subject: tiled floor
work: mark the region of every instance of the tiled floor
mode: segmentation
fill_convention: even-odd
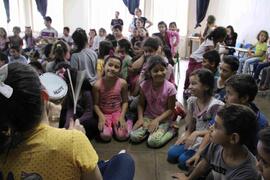
[[[165,146],[160,149],[151,149],[146,146],[146,142],[137,145],[131,144],[127,142],[118,142],[114,140],[112,142],[105,144],[92,141],[92,143],[98,154],[101,159],[108,159],[112,156],[117,153],[122,149],[126,149],[128,153],[130,153],[134,159],[136,168],[135,173],[135,180],[171,180],[171,174],[180,171],[176,165],[169,164],[166,160],[166,153],[170,145],[171,145],[175,142],[176,138],[174,138]],[[256,99],[256,103],[265,115],[270,119],[270,113],[269,109],[270,105],[270,96],[258,96]],[[186,71],[188,61],[180,61],[180,70],[179,91],[177,95],[177,99],[182,102],[182,94],[183,84],[185,76],[185,69]],[[178,82],[177,78],[175,82]],[[176,68],[176,72],[178,71]]]

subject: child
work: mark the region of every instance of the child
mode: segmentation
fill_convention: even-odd
[[[167,64],[161,56],[151,56],[149,60],[149,65],[147,70],[150,74],[150,79],[143,81],[140,85],[141,88],[140,93],[140,98],[138,108],[138,119],[134,126],[130,136],[131,141],[136,143],[142,141],[150,134],[147,141],[149,146],[155,148],[160,147],[169,141],[173,137],[174,133],[169,128],[169,124],[172,117],[172,113],[174,109],[176,98],[176,94],[177,92],[174,85],[168,81],[166,79]]]
[[[206,144],[201,142],[203,142],[203,137],[207,135],[210,122],[214,118],[216,114],[218,109],[224,104],[222,101],[218,100],[213,97],[214,79],[212,72],[206,69],[198,69],[191,73],[190,78],[190,83],[189,88],[192,95],[187,101],[187,112],[186,121],[188,124],[186,131],[179,137],[175,144],[169,148],[168,155],[168,161],[172,163],[178,163],[181,169],[187,169],[186,162],[189,159],[197,152],[198,153],[202,152]]]
[[[64,27],[63,30],[63,34],[62,39],[71,47],[73,43],[73,40],[71,36],[69,35],[70,29],[69,27]]]
[[[26,64],[28,63],[27,59],[23,56],[21,54],[21,50],[19,46],[11,46],[9,52],[10,56],[9,59],[9,63],[18,62],[24,63]]]
[[[264,91],[269,90],[270,86],[270,67],[266,67],[262,70],[262,74],[261,79],[259,85],[259,89],[260,91]]]
[[[203,40],[207,39],[207,36],[216,28],[216,24],[215,26],[216,19],[215,16],[211,15],[210,14],[207,18],[207,23],[202,36],[201,39],[201,41],[205,41]]]
[[[176,32],[168,30],[167,27],[166,23],[163,21],[162,21],[158,23],[158,25],[159,33],[154,33],[153,35],[158,37],[162,40],[163,44],[163,46],[167,46],[170,47],[173,57],[174,57],[176,53],[175,48],[178,45],[179,41],[179,34]]]
[[[255,99],[258,89],[257,85],[255,81],[252,77],[252,76],[244,74],[240,74],[242,75],[234,75],[226,81],[225,86],[226,92],[225,99],[226,103],[232,103],[241,104],[250,107],[254,112],[257,116],[257,120],[259,125],[259,129],[262,129],[268,126],[268,122],[265,116],[259,109],[255,104],[253,101]]]
[[[19,46],[21,49],[23,45],[23,41],[21,37],[20,36],[21,31],[20,27],[16,26],[14,26],[13,29],[13,33],[14,35],[9,37],[9,41],[10,41],[9,43],[10,47],[13,46]]]
[[[65,42],[60,40],[55,42],[52,48],[52,53],[51,58],[52,56],[52,61],[49,62],[46,66],[46,72],[51,72],[55,73],[58,68],[58,64],[62,62],[68,62],[68,61],[70,57],[70,53],[68,44]]]
[[[116,155],[109,161],[98,161],[98,157],[96,152],[87,138],[83,133],[76,130],[69,130],[53,128],[41,122],[42,118],[45,101],[47,95],[40,82],[38,74],[31,66],[20,63],[13,63],[4,66],[0,70],[1,82],[2,80],[1,90],[5,89],[5,91],[0,91],[0,107],[1,111],[0,116],[0,147],[1,179],[71,179],[93,179],[97,180],[106,179],[119,179],[132,180],[134,175],[134,162],[130,156],[126,153]],[[74,122],[71,120],[70,129],[81,127],[78,121]]]
[[[237,34],[234,30],[234,28],[230,25],[226,27],[227,32],[227,36],[224,41],[224,42],[226,46],[235,47],[238,34],[237,36]],[[226,48],[224,54],[231,55],[233,55],[235,51],[233,48]]]
[[[94,40],[94,38],[97,34],[95,29],[90,29],[89,34],[88,32],[89,37],[88,44],[89,44],[89,48],[91,48],[93,44]]]
[[[169,30],[172,31],[179,32],[179,29],[177,27],[176,22],[173,22],[169,23]]]
[[[5,29],[1,27],[0,28],[0,51],[2,52],[6,52],[8,50],[8,46],[9,40],[7,37],[7,34]]]
[[[122,31],[122,26],[120,25],[115,25],[112,30],[113,32],[113,34],[116,39],[116,41],[118,41],[122,39],[127,39],[127,38],[123,36]]]
[[[130,131],[132,127],[132,122],[128,120],[126,123],[125,119],[125,115],[128,107],[128,93],[127,84],[125,80],[118,77],[120,73],[122,64],[122,60],[120,57],[113,55],[109,55],[105,60],[104,66],[105,76],[97,81],[94,86],[93,90],[94,98],[94,109],[97,114],[99,118],[98,123],[98,127],[100,131],[100,136],[103,141],[110,141],[114,132],[117,139],[122,141],[128,139]]]
[[[176,174],[172,176],[180,180],[196,179],[207,174],[210,170],[209,176],[208,174],[207,179],[247,179],[258,180],[258,174],[256,170],[256,158],[250,151],[255,149],[256,151],[256,146],[253,146],[256,138],[257,128],[257,123],[255,114],[248,108],[244,106],[240,105],[226,105],[221,109],[217,112],[217,116],[215,118],[215,124],[211,127],[210,136],[212,142],[207,146],[202,155],[202,159],[189,176],[187,177],[183,174]]]
[[[248,57],[242,58],[239,59],[240,64],[239,68],[238,73],[244,73],[244,74],[248,73],[248,69],[249,69],[251,64],[256,64],[261,61],[262,61],[266,58],[267,44],[268,43],[266,43],[269,37],[268,32],[263,30],[261,31],[260,31],[257,37],[258,42],[253,46],[249,49],[248,53]],[[255,53],[252,53],[251,48],[252,50],[255,46]]]
[[[100,28],[97,36],[94,37],[93,44],[91,48],[92,50],[97,51],[98,51],[99,46],[100,42],[104,41],[106,36],[106,30],[104,28]]]
[[[106,40],[105,41],[101,41],[99,45],[99,53],[97,65],[97,71],[98,79],[101,79],[103,75],[104,63],[104,57],[108,55],[109,55],[110,52],[113,52],[113,46],[111,42]]]
[[[134,44],[139,41],[142,41],[144,39],[140,37],[139,30],[138,28],[134,28],[131,40],[132,47],[134,47]]]
[[[216,98],[224,102],[225,102],[225,98],[224,97],[226,92],[225,89],[225,84],[226,80],[230,78],[232,76],[236,74],[239,66],[239,62],[237,58],[235,56],[231,56],[231,55],[229,56],[224,56],[222,63],[220,65],[220,76],[217,80],[215,94],[215,98]]]
[[[3,53],[0,51],[0,68],[6,64],[8,64],[9,60],[8,61],[8,56],[7,56]]]
[[[38,38],[43,39],[54,39],[58,37],[58,33],[56,29],[51,26],[52,22],[52,20],[50,16],[46,16],[45,18],[44,16],[44,23],[46,27],[45,29],[41,30],[40,35],[40,37]]]
[[[259,141],[257,146],[258,156],[258,160],[257,167],[262,177],[266,180],[270,179],[270,165],[269,167],[270,161],[270,127],[267,127],[259,132]]]
[[[35,38],[33,37],[32,30],[30,26],[26,26],[25,29],[25,35],[23,39],[25,40],[26,44],[26,49],[23,51],[27,52],[30,51],[35,48]]]
[[[201,66],[203,59],[203,54],[208,51],[211,50],[215,49],[217,44],[223,42],[227,34],[226,29],[222,27],[218,27],[212,31],[203,42],[196,51],[191,54],[189,61],[188,69],[186,71],[186,75],[184,87],[184,98],[187,98],[188,96],[188,91],[187,91],[189,84],[189,77],[192,72],[197,69],[201,68]]]
[[[147,29],[153,25],[153,23],[147,19],[148,18],[142,16],[142,10],[138,8],[136,8],[134,12],[135,16],[132,22],[133,26],[131,27],[136,27],[136,20],[138,19],[142,19],[143,21],[143,26],[144,28],[147,23],[148,25],[146,27]],[[130,29],[130,31],[131,33],[133,29]]]
[[[219,76],[219,72],[218,68],[220,61],[220,57],[219,53],[215,50],[210,50],[212,51],[209,51],[203,54],[203,56],[202,67],[208,69],[214,74],[214,78],[217,79]]]
[[[123,79],[127,80],[128,76],[128,68],[131,66],[132,62],[132,57],[134,56],[133,51],[131,47],[131,45],[129,41],[125,39],[122,39],[118,41],[118,45],[116,50],[118,54],[122,57],[123,57],[121,71],[121,75]]]

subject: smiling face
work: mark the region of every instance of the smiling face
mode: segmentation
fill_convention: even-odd
[[[158,83],[163,83],[165,79],[167,70],[166,67],[162,66],[164,65],[159,64],[155,65],[151,70],[150,73],[153,80],[153,82]]]
[[[258,156],[257,169],[258,169],[260,174],[264,177],[265,180],[269,180],[270,178],[270,157],[269,153],[265,152],[264,147],[264,143],[263,145],[262,141],[259,141],[257,145]]]
[[[117,77],[117,76],[119,73],[121,69],[121,63],[119,59],[113,58],[109,58],[108,62],[105,65],[105,76],[108,77],[112,78],[113,77]]]
[[[191,94],[196,97],[202,97],[204,94],[209,88],[208,88],[201,83],[198,76],[197,75],[194,75],[190,76],[190,84],[188,88],[189,89]]]

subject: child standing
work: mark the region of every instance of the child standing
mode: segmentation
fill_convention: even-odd
[[[249,151],[251,151],[257,148],[253,146],[256,138],[257,128],[257,123],[255,114],[248,108],[244,106],[238,105],[225,105],[222,109],[218,111],[215,120],[215,124],[211,127],[210,136],[212,142],[207,146],[202,155],[202,159],[189,176],[188,178],[183,174],[176,174],[172,176],[179,180],[197,179],[210,171],[209,176],[208,174],[207,179],[250,179],[255,180],[259,179],[258,174],[256,170],[256,157]]]
[[[247,73],[249,68],[251,64],[255,64],[259,62],[264,60],[266,58],[267,44],[268,43],[266,43],[269,37],[268,32],[263,30],[261,31],[260,31],[257,37],[258,42],[253,46],[250,48],[248,53],[248,57],[244,58],[242,58],[238,61],[240,61],[240,65],[239,68],[238,73],[242,73],[246,74]],[[251,48],[252,50],[255,46],[255,53],[252,53]]]
[[[94,109],[97,114],[99,118],[98,125],[100,132],[100,136],[102,140],[106,141],[110,141],[112,137],[114,131],[115,135],[118,140],[125,140],[129,137],[129,133],[132,127],[132,121],[125,121],[125,116],[128,106],[128,88],[127,84],[125,80],[118,77],[120,73],[122,62],[121,58],[117,56],[113,55],[114,56],[110,56],[106,58],[104,66],[105,76],[97,81],[94,86],[93,90],[94,98]]]
[[[188,91],[187,91],[189,84],[189,77],[192,72],[197,69],[201,68],[203,59],[203,54],[208,51],[211,50],[215,49],[217,44],[223,42],[227,34],[226,29],[222,27],[218,27],[212,31],[203,42],[196,51],[191,54],[189,61],[188,69],[186,71],[186,75],[184,87],[184,97],[188,98]]]
[[[13,29],[13,36],[10,36],[9,39],[10,43],[10,47],[13,46],[19,46],[21,49],[23,45],[23,41],[21,37],[20,36],[21,31],[20,27],[16,26],[14,26]]]
[[[174,109],[176,99],[175,97],[177,92],[174,85],[168,81],[166,79],[167,64],[161,56],[151,56],[149,60],[148,72],[150,73],[150,79],[143,81],[140,85],[141,88],[140,93],[140,98],[138,108],[138,120],[135,125],[130,135],[131,141],[136,142],[140,142],[146,138],[150,134],[147,141],[149,146],[156,148],[161,146],[168,142],[172,138],[174,134],[169,128],[169,124],[172,117],[172,113]]]
[[[179,163],[179,167],[183,169],[187,169],[186,162],[189,159],[196,153],[201,153],[205,146],[205,143],[203,143],[203,137],[207,135],[210,122],[214,118],[216,114],[218,109],[224,104],[222,101],[218,100],[213,97],[214,79],[213,73],[206,69],[198,69],[193,72],[190,76],[190,83],[189,88],[192,95],[187,101],[187,112],[186,121],[188,124],[186,131],[179,137],[175,144],[169,148],[168,155],[168,161],[172,163]]]
[[[92,50],[97,51],[98,51],[98,50],[100,43],[101,42],[105,40],[106,34],[106,30],[104,28],[100,28],[97,36],[94,37],[93,44],[91,48]]]

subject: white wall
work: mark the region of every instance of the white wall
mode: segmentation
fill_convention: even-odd
[[[256,38],[257,35],[260,30],[266,30],[270,33],[270,22],[269,24],[270,13],[269,9],[270,5],[270,0],[211,0],[209,6],[206,17],[212,13],[216,18],[216,24],[222,26],[232,25],[238,34],[238,42],[242,42],[243,39],[246,42],[254,43],[257,41]],[[196,23],[196,0],[190,0],[189,12],[189,16],[188,33],[199,32],[203,32],[203,28],[205,27],[205,22],[206,18],[204,20],[201,24],[204,25],[202,28],[198,28],[194,31],[194,27]]]

